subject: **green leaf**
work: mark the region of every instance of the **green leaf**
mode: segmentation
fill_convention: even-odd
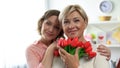
[[[76,48],[69,45],[63,48],[65,49],[65,50],[72,55],[74,55],[76,50]],[[85,56],[87,56],[86,52],[85,52],[84,48],[80,48],[78,52],[79,59]]]
[[[79,59],[84,56],[86,55],[85,50],[82,48],[80,48],[78,52],[79,58]]]
[[[76,50],[76,48],[71,46],[70,47],[70,51],[69,49],[70,54],[74,55]]]
[[[76,50],[77,49],[71,49],[70,52],[70,54],[74,55]]]
[[[69,45],[63,48],[66,50],[69,54]]]

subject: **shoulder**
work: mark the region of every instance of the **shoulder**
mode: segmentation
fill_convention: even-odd
[[[43,43],[36,41],[35,42],[28,46],[26,50],[26,57],[31,59],[33,57],[42,58],[47,48]]]
[[[47,47],[45,46],[46,45],[39,41],[34,41],[33,43],[29,45],[26,49],[26,52],[32,52],[30,51],[34,52],[38,52],[44,49],[47,49]]]
[[[38,45],[37,41],[35,41],[29,45],[26,50],[28,51],[32,49],[36,48],[37,44]]]

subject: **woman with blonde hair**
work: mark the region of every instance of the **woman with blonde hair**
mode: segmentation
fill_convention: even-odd
[[[60,21],[62,25],[63,31],[65,34],[67,38],[71,38],[78,37],[79,41],[86,42],[87,42],[86,39],[85,40],[83,33],[84,35],[84,31],[88,24],[88,17],[84,10],[78,5],[69,5],[60,13],[59,17],[59,21]],[[101,44],[98,48],[98,51],[100,51],[102,55],[101,55],[96,51],[97,53],[96,57],[95,57],[91,59],[87,59],[84,57],[79,60],[78,57],[78,52],[79,48],[77,48],[75,53],[76,54],[72,55],[68,53],[63,49],[59,47],[60,48],[59,51],[61,57],[67,66],[67,68],[109,68],[109,62],[107,61],[105,56],[109,57],[108,58],[109,60],[110,56],[110,52],[109,48],[108,48]],[[92,46],[95,51],[96,49],[96,46],[92,44],[94,46]],[[102,56],[103,54],[104,56]]]

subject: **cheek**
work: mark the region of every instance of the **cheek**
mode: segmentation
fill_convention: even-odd
[[[80,30],[84,30],[85,28],[85,24],[79,24],[81,25],[77,25],[77,26]]]
[[[67,26],[62,26],[63,32],[66,33],[67,31]]]
[[[83,34],[84,30],[85,30],[85,26],[84,25],[80,25],[79,27],[78,25],[79,33],[79,34]]]
[[[44,29],[45,28],[41,27],[41,34],[43,34]]]
[[[41,32],[42,34],[47,27],[43,24],[42,23]],[[46,28],[45,29],[45,27],[46,27]]]

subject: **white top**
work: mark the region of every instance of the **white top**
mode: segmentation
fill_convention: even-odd
[[[101,56],[98,52],[96,56],[96,57],[93,58],[88,60],[89,59],[84,58],[86,57],[80,58],[80,61],[79,68],[110,68],[109,61],[107,61],[105,56]],[[66,68],[64,63],[59,57],[55,57],[53,61],[53,67],[51,68]],[[93,49],[95,52],[96,50],[95,51],[96,47],[94,44]]]

